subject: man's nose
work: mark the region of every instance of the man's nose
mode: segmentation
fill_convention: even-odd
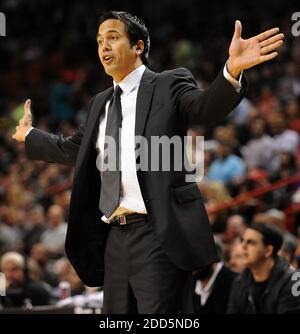
[[[109,42],[106,40],[104,40],[102,45],[101,48],[102,52],[109,50],[111,50],[111,48]]]

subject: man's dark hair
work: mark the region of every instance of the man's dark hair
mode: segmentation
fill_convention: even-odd
[[[249,226],[249,228],[259,232],[262,236],[262,240],[265,246],[272,245],[273,247],[272,257],[276,257],[278,253],[278,252],[281,248],[283,243],[283,235],[281,231],[275,226],[271,224],[261,223],[255,223]]]
[[[109,11],[104,13],[103,13],[99,20],[99,26],[105,21],[109,19],[115,19],[123,22],[126,28],[131,46],[135,45],[139,39],[144,42],[144,50],[141,56],[141,60],[147,67],[148,63],[148,59],[150,48],[150,38],[148,30],[145,24],[141,19],[136,16],[126,12],[120,11]]]

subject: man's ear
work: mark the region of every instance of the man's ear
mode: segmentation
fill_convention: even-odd
[[[265,258],[268,258],[272,256],[273,252],[273,247],[272,245],[269,245],[265,246]]]
[[[144,42],[142,40],[138,40],[135,46],[135,48],[137,55],[141,55],[143,53],[144,49]]]

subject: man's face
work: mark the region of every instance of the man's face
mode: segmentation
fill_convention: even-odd
[[[268,247],[264,245],[262,235],[257,231],[250,228],[247,228],[243,236],[242,241],[245,263],[246,267],[247,267],[251,268],[261,264],[265,261],[268,256],[269,251]]]
[[[241,273],[245,268],[245,254],[242,243],[239,242],[235,244],[232,247],[230,254],[230,259],[229,263],[231,268],[234,272]]]
[[[114,19],[109,19],[100,24],[97,36],[98,50],[98,55],[106,73],[112,77],[117,82],[121,81],[126,76],[137,67],[137,62],[142,63],[139,56],[142,51],[135,46],[131,46],[124,22]]]
[[[251,126],[251,131],[252,135],[256,138],[260,138],[264,133],[265,131],[265,127],[263,121],[259,120],[255,120]]]
[[[2,270],[5,276],[7,283],[9,287],[17,287],[22,285],[24,281],[24,273],[22,268],[12,261],[8,261],[2,266]]]

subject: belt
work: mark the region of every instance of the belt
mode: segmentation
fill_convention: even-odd
[[[127,225],[147,220],[147,214],[132,213],[132,214],[123,215],[114,217],[108,222],[107,223],[114,226],[118,226]]]

